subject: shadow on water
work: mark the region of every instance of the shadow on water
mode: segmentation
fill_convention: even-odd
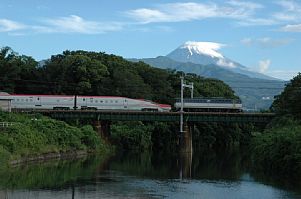
[[[137,176],[158,179],[196,179],[219,180],[238,180],[245,171],[244,162],[242,157],[238,150],[234,150],[222,153],[218,153],[212,150],[213,151],[194,152],[192,157],[190,153],[182,154],[157,154],[145,153],[141,154],[131,153],[121,154],[115,157],[114,161],[111,162],[110,169],[126,172],[128,174]]]
[[[129,175],[138,176],[141,178],[158,179],[171,179],[198,180],[216,182],[220,181],[232,183],[244,181],[256,182],[257,183],[274,186],[280,189],[288,190],[301,193],[301,189],[300,183],[284,181],[280,176],[267,176],[261,173],[256,172],[252,168],[248,151],[237,148],[233,148],[231,149],[225,149],[217,151],[213,150],[195,151],[192,156],[189,154],[168,154],[136,153],[131,152],[131,153],[120,154],[111,161],[110,166],[111,170],[121,171]]]
[[[267,184],[275,186],[282,190],[287,187],[285,183],[279,183],[252,172],[248,172],[249,168],[249,156],[236,148],[235,150],[210,151],[195,151],[192,156],[189,154],[164,154],[144,152],[145,153],[137,153],[131,152],[119,154],[108,159],[94,156],[79,160],[60,161],[22,166],[15,168],[11,168],[5,171],[0,172],[0,198],[6,198],[7,192],[11,194],[19,190],[40,191],[50,190],[54,192],[66,191],[69,194],[67,198],[75,198],[75,195],[89,193],[102,192],[100,196],[106,196],[115,193],[128,194],[130,188],[132,192],[142,190],[133,188],[141,186],[141,183],[166,182],[176,182],[183,181],[212,184],[221,182],[231,184],[246,182],[250,182],[260,184]],[[290,187],[297,193],[299,188]],[[152,184],[152,189],[156,189],[156,185]],[[16,196],[10,198],[19,198]]]

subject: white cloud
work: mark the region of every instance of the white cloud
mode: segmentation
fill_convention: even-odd
[[[301,24],[289,25],[291,24],[284,26],[279,30],[281,30],[285,32],[301,32]]]
[[[243,20],[238,21],[237,24],[241,26],[265,26],[278,24],[278,22],[273,19],[269,18],[253,18],[249,17],[251,18],[247,18]]]
[[[255,45],[264,48],[273,48],[282,46],[287,45],[292,42],[294,41],[294,39],[288,38],[275,39],[268,37],[265,37],[261,38],[254,39],[250,38],[245,38],[241,40],[241,43],[248,46]]]
[[[0,19],[0,32],[10,32],[10,35],[16,36],[22,35],[30,33],[70,33],[93,34],[97,34],[109,32],[122,30],[125,24],[118,22],[104,22],[92,21],[86,20],[79,16],[75,15],[71,15],[67,17],[62,17],[50,19],[41,20],[40,24],[28,25],[6,19]]]
[[[139,9],[127,11],[126,14],[132,18],[142,23],[163,22],[174,22],[187,21],[217,16],[217,6],[214,4],[189,3],[172,3],[170,4],[164,4],[160,5],[158,9],[141,8]]]
[[[15,21],[10,20],[6,19],[0,19],[0,32],[8,32],[15,31],[23,29],[27,28],[26,27],[26,26],[22,24]]]
[[[217,63],[218,65],[227,67],[232,68],[236,68],[237,67],[233,62],[225,60],[226,59],[219,59]]]
[[[240,41],[240,42],[245,45],[249,45],[247,46],[252,45],[253,40],[250,38],[245,38]]]
[[[229,1],[223,5],[219,5],[214,3],[196,3],[192,2],[182,3],[175,3],[161,4],[154,8],[139,8],[134,10],[130,10],[126,12],[127,16],[132,18],[141,23],[167,22],[178,22],[196,20],[201,20],[207,18],[230,18],[240,20],[251,20],[252,16],[255,12],[257,10],[263,7],[262,5],[257,3],[237,1],[231,0],[233,1]],[[257,20],[258,23],[263,23],[259,20]],[[256,23],[255,20],[254,18],[254,23]]]
[[[265,73],[268,69],[271,63],[271,62],[268,58],[267,60],[263,60],[259,61],[259,72],[261,73]]]
[[[79,16],[75,15],[71,15],[67,17],[63,17],[52,19],[47,19],[43,21],[45,25],[38,26],[34,26],[32,27],[35,31],[40,32],[49,33],[53,32],[66,33],[74,33],[91,34],[95,34],[104,33],[108,32],[121,30],[124,26],[120,23],[114,22],[103,22],[91,21],[85,20]]]
[[[247,8],[252,11],[256,9],[263,8],[264,6],[260,4],[252,2],[241,1],[235,0],[230,0],[232,1],[228,1],[227,3],[234,6],[242,7]]]
[[[275,2],[279,5],[284,9],[280,12],[274,13],[273,17],[278,20],[285,21],[293,21],[300,20],[301,18],[301,4],[297,3],[296,1],[286,0],[282,0],[277,2]]]

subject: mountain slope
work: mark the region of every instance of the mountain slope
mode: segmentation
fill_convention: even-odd
[[[213,64],[205,65],[197,64],[189,62],[185,63],[179,62],[163,56],[160,56],[156,58],[138,59],[129,59],[135,62],[142,61],[154,67],[167,69],[165,68],[173,69],[187,73],[194,73],[206,77],[219,79],[224,81],[232,87],[232,88],[242,100],[245,108],[248,109],[267,109],[271,105],[274,96],[279,94],[283,89],[284,85],[284,81],[269,80],[257,78],[253,78],[246,75],[233,72],[219,66]]]
[[[205,65],[213,64],[215,65],[233,72],[246,75],[250,77],[271,80],[277,80],[276,78],[270,77],[260,73],[253,71],[250,69],[224,56],[218,51],[223,45],[218,43],[210,42],[196,42],[188,41],[167,55],[170,58],[176,61],[185,63],[188,62]]]

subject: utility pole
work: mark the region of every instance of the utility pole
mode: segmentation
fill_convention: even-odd
[[[183,133],[183,110],[184,102],[183,98],[184,92],[184,76],[179,77],[181,78],[181,102],[180,117],[180,133]]]
[[[184,109],[183,111],[184,105],[184,88],[187,87],[185,88],[190,88],[191,90],[191,98],[193,98],[194,86],[194,84],[193,83],[187,84],[184,83],[184,76],[182,76],[180,77],[181,81],[181,102],[180,117],[180,133],[184,132],[183,131],[183,117]]]
[[[191,97],[193,100],[194,90],[194,83],[191,83]]]
[[[184,84],[184,87],[189,88],[190,88],[191,92],[191,98],[193,98],[194,86],[194,84],[192,83],[188,84]]]
[[[191,177],[191,173],[192,153],[193,152],[192,145],[192,137],[193,125],[190,123],[185,124],[185,129],[184,126],[184,98],[184,89],[186,88],[190,88],[191,90],[191,98],[193,98],[193,90],[194,86],[193,83],[187,84],[185,84],[184,80],[184,76],[180,76],[181,82],[181,99],[180,120],[180,132],[179,147],[181,167],[180,174],[180,176],[181,180],[183,176],[186,177]]]

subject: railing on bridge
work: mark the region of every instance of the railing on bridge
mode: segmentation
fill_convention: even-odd
[[[15,124],[12,122],[0,122],[0,128],[6,128],[11,126]]]

